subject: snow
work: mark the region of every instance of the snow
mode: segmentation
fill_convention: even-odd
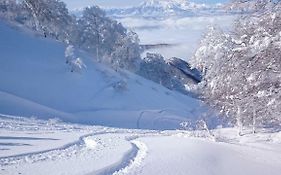
[[[92,56],[81,51],[76,53],[77,57],[81,59],[87,68],[83,69],[78,72],[72,72],[67,64],[65,64],[65,50],[66,46],[61,43],[45,38],[38,38],[30,33],[8,27],[6,23],[0,22],[0,51],[1,55],[0,62],[0,113],[25,116],[29,117],[34,116],[42,118],[59,118],[64,121],[81,123],[130,128],[165,129],[174,129],[179,128],[180,123],[191,117],[195,119],[200,116],[202,110],[201,103],[194,99],[169,90],[159,85],[128,72],[121,70],[117,72],[103,65],[97,63],[93,61]],[[121,82],[125,84],[127,88],[121,89],[115,86]]]
[[[1,123],[5,124],[1,131],[7,131],[7,132],[1,132],[0,136],[0,150],[1,154],[0,159],[1,169],[0,174],[35,174],[84,174],[91,173],[98,174],[108,170],[116,165],[122,164],[123,161],[131,151],[135,152],[131,145],[131,143],[127,141],[128,134],[120,129],[119,130],[94,126],[77,125],[58,122],[51,125],[48,121],[1,115]],[[22,154],[5,155],[9,149],[21,150],[24,145],[29,145]],[[34,144],[34,140],[31,138],[42,138],[38,142],[38,144]],[[8,130],[11,136],[11,134],[17,135],[17,138],[6,135]],[[12,141],[16,143],[21,143],[21,145],[6,144]],[[34,152],[37,147],[41,149],[39,152]],[[46,139],[47,137],[51,140],[52,137],[53,142]],[[57,141],[65,144],[54,143]],[[29,135],[29,137],[21,137],[21,136]],[[82,136],[80,138],[76,137],[78,135]],[[96,143],[94,148],[93,149],[94,143]]]
[[[85,146],[89,149],[95,149],[97,146],[97,142],[94,140],[90,138],[84,138],[84,140],[83,140],[85,144]]]
[[[63,147],[73,140],[78,140],[81,135],[82,137],[83,133],[71,132],[59,132],[54,135],[54,133],[46,132],[38,134],[38,132],[30,132],[26,133],[20,132],[12,132],[10,131],[8,132],[2,129],[1,130],[1,136],[5,136],[6,137],[1,137],[1,141],[3,142],[7,142],[8,147],[10,144],[11,148],[7,150],[0,152],[0,156],[3,157],[7,157],[26,154],[26,152],[30,153],[30,147],[32,144],[32,152],[40,152],[48,149],[52,149],[56,148]],[[27,139],[28,143],[22,143],[17,141],[22,140],[22,142],[26,141]]]
[[[142,163],[145,158],[147,154],[148,149],[146,145],[142,142],[137,140],[133,140],[131,143],[135,145],[139,151],[138,152],[134,159],[134,160],[131,161],[129,165],[113,173],[113,175],[117,175],[134,174],[138,174],[141,169],[141,167]]]
[[[268,151],[241,146],[232,145],[223,143],[216,143],[206,140],[192,139],[188,138],[166,137],[158,137],[156,138],[145,138],[141,140],[147,144],[150,151],[144,163],[143,171],[139,174],[174,174],[176,169],[176,174],[196,174],[205,175],[214,174],[219,175],[228,174],[232,175],[243,174],[280,174],[280,160],[276,160],[280,158],[280,151],[278,154]],[[275,159],[277,162],[270,161],[271,159]],[[167,143],[173,143],[171,144],[165,144]]]
[[[30,119],[14,116],[0,115],[1,130],[0,135],[0,164],[1,168],[0,173],[6,175],[15,174],[34,175],[39,174],[43,175],[52,174],[66,174],[70,175],[79,174],[142,174],[146,175],[153,174],[198,174],[207,175],[212,174],[221,175],[228,174],[232,175],[243,174],[251,174],[260,175],[269,174],[276,175],[280,174],[281,166],[280,132],[272,132],[268,130],[261,131],[257,134],[245,134],[238,137],[236,128],[224,128],[212,130],[213,138],[207,137],[205,131],[182,131],[178,130],[170,131],[158,131],[125,129],[69,124],[57,121],[50,121],[34,119]],[[42,146],[40,152],[34,152],[38,145],[33,145],[35,140],[28,139],[27,135],[34,138],[54,138],[67,145],[62,147],[59,143],[55,146],[52,142],[56,142],[56,140],[40,140]],[[3,156],[3,153],[10,149],[20,150],[24,144],[30,144],[23,154],[19,155]],[[21,143],[22,145],[15,145],[7,144],[12,141],[15,143]],[[17,138],[6,138],[8,136],[17,135]],[[65,137],[66,135],[72,136],[72,139]],[[81,136],[80,138],[75,137],[74,135]]]

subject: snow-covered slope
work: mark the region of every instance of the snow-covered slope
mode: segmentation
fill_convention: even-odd
[[[200,4],[192,2],[190,2],[187,0],[168,0],[170,1],[162,0],[148,0],[144,1],[138,6],[128,8],[120,9],[121,8],[115,9],[108,9],[106,10],[108,15],[118,17],[131,16],[154,17],[160,17],[183,16],[192,16],[213,15],[217,15],[222,14],[227,12],[223,9],[223,8],[222,4],[209,5],[205,4]]]
[[[184,121],[188,118],[193,118],[200,117],[200,103],[194,99],[168,90],[159,85],[128,72],[124,71],[116,72],[104,66],[94,62],[90,55],[82,52],[78,54],[87,66],[81,73],[72,73],[65,61],[64,54],[65,46],[61,43],[44,38],[38,38],[29,33],[10,28],[5,23],[1,22],[0,25],[0,91],[0,113],[27,116],[37,116],[43,118],[60,118],[65,121],[112,126],[135,128],[164,129],[169,129],[178,128],[180,122]]]
[[[11,175],[19,174],[26,175],[39,175],[60,174],[75,175],[79,174],[108,175],[149,175],[153,174],[170,175],[185,175],[189,174],[200,175],[208,175],[212,174],[219,175],[268,175],[279,175],[281,171],[281,132],[272,133],[265,130],[257,134],[247,134],[243,136],[237,136],[237,131],[235,128],[227,129],[219,129],[211,131],[212,135],[205,131],[155,131],[124,129],[68,124],[50,120],[48,121],[1,115],[0,113],[0,138],[1,142],[0,147],[0,174]]]

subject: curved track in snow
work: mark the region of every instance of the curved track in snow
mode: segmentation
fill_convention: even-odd
[[[142,142],[137,140],[134,140],[130,142],[137,148],[138,148],[138,151],[136,155],[130,162],[127,166],[114,172],[113,175],[117,175],[134,174],[138,174],[139,171],[141,171],[141,168],[143,161],[145,158],[147,154],[148,149],[145,143]]]
[[[122,160],[110,166],[98,171],[92,174],[103,175],[110,175],[108,174],[116,175],[135,174],[137,174],[138,170],[139,172],[143,161],[146,156],[148,149],[145,143],[142,142],[137,140],[135,140],[141,136],[134,136],[132,137],[126,137],[126,140],[131,143],[132,148],[124,155]]]

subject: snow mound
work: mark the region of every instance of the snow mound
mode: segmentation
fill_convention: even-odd
[[[274,143],[278,143],[281,144],[281,130],[279,133],[278,131],[272,139],[273,144]]]
[[[91,149],[95,149],[97,145],[97,142],[94,140],[88,137],[84,138],[84,141],[86,148]]]

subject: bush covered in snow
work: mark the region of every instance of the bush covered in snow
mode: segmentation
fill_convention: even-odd
[[[122,92],[128,89],[127,85],[128,87],[128,85],[126,81],[122,80],[118,81],[112,84],[112,86],[114,89],[115,90],[119,92]]]
[[[77,57],[75,53],[75,49],[73,45],[68,45],[70,46],[66,47],[65,54],[66,62],[70,67],[71,72],[79,72],[83,71],[81,70],[86,68],[86,66],[83,62],[81,58]]]

